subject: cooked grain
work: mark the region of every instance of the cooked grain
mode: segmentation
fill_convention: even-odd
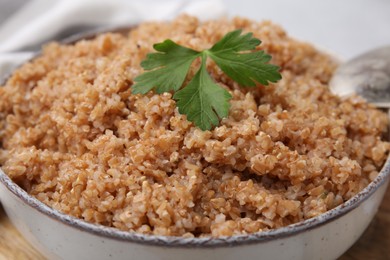
[[[124,35],[112,33],[103,34],[92,40],[83,40],[71,47],[54,43],[46,45],[41,56],[17,69],[0,91],[0,165],[9,176],[29,193],[55,209],[90,222],[147,234],[178,236],[227,236],[273,229],[314,217],[346,201],[366,186],[378,173],[390,149],[390,144],[380,139],[388,124],[387,116],[356,96],[343,100],[330,93],[327,84],[337,64],[332,58],[308,44],[290,38],[282,28],[268,21],[256,22],[240,18],[212,21],[201,23],[193,17],[183,16],[171,22],[164,23],[148,22]],[[211,131],[201,131],[179,114],[171,94],[131,95],[131,88],[134,78],[142,72],[140,62],[151,49],[153,44],[169,38],[180,44],[200,50],[209,47],[226,33],[238,27],[251,32],[263,42],[260,47],[272,55],[272,62],[280,66],[283,78],[278,84],[247,89],[238,86],[218,69],[212,62],[208,62],[208,69],[215,80],[232,94],[230,114],[220,125]]]

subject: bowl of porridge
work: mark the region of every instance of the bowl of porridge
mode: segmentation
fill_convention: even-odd
[[[34,246],[49,258],[78,259],[176,259],[219,259],[256,258],[260,255],[266,259],[335,259],[356,241],[375,215],[387,186],[390,172],[388,116],[357,96],[341,98],[329,92],[328,83],[339,62],[309,44],[293,39],[280,27],[269,21],[256,22],[241,18],[225,19],[203,22],[189,16],[181,16],[170,22],[147,22],[131,28],[78,36],[65,43],[49,43],[31,60],[14,71],[0,89],[0,198],[5,210],[15,226]],[[259,48],[272,55],[272,63],[280,67],[281,80],[268,86],[258,85],[253,88],[241,88],[212,62],[206,64],[213,80],[231,94],[229,115],[211,130],[201,130],[179,113],[171,93],[156,94],[152,91],[144,95],[131,93],[135,78],[143,72],[141,62],[157,43],[169,38],[181,45],[200,50],[209,48],[227,33],[237,28],[250,33],[263,41]],[[196,72],[190,69],[189,76]]]

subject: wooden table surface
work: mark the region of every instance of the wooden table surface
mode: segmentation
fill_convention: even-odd
[[[390,259],[390,186],[389,186],[379,211],[370,225],[362,236],[339,260],[381,260]],[[9,221],[2,208],[0,208],[0,260],[22,260],[27,259],[38,260],[45,259],[42,255],[29,245],[29,243],[24,240]]]

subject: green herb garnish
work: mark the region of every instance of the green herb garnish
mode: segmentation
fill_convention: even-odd
[[[187,119],[203,130],[208,130],[218,125],[220,119],[228,116],[231,96],[226,90],[214,82],[206,69],[206,61],[208,57],[216,63],[224,73],[243,87],[255,87],[257,82],[266,86],[271,82],[277,82],[281,77],[279,67],[268,63],[272,57],[263,51],[253,51],[262,42],[250,33],[241,35],[242,30],[236,30],[228,33],[210,49],[199,52],[179,45],[169,39],[153,46],[157,53],[149,53],[141,65],[146,72],[135,78],[136,84],[131,88],[134,94],[145,94],[153,89],[158,93],[174,91],[175,93],[173,97],[176,101],[180,113],[187,115]],[[191,65],[195,59],[201,57],[201,65],[197,72],[187,85],[183,86],[186,77]]]

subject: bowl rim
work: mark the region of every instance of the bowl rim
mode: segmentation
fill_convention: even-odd
[[[175,236],[148,235],[132,232],[122,231],[116,228],[90,223],[78,218],[63,213],[48,206],[29,194],[10,179],[10,177],[4,173],[0,165],[0,181],[6,189],[23,202],[24,204],[54,220],[58,221],[70,227],[86,232],[111,239],[151,246],[156,246],[176,248],[186,248],[190,247],[207,248],[211,248],[228,247],[258,243],[263,243],[288,237],[294,236],[300,233],[317,228],[330,222],[336,220],[359,206],[378,190],[381,186],[385,184],[390,175],[390,153],[387,159],[377,177],[367,186],[349,200],[334,208],[318,216],[290,225],[272,230],[253,233],[222,237],[201,237],[186,238]],[[93,38],[101,33],[114,32],[122,32],[131,30],[135,26],[122,26],[120,27],[107,27],[76,34],[61,41],[61,43],[68,44],[72,44],[80,40],[89,39]],[[33,59],[41,54],[40,50],[31,58]],[[0,81],[4,83],[8,76]]]

